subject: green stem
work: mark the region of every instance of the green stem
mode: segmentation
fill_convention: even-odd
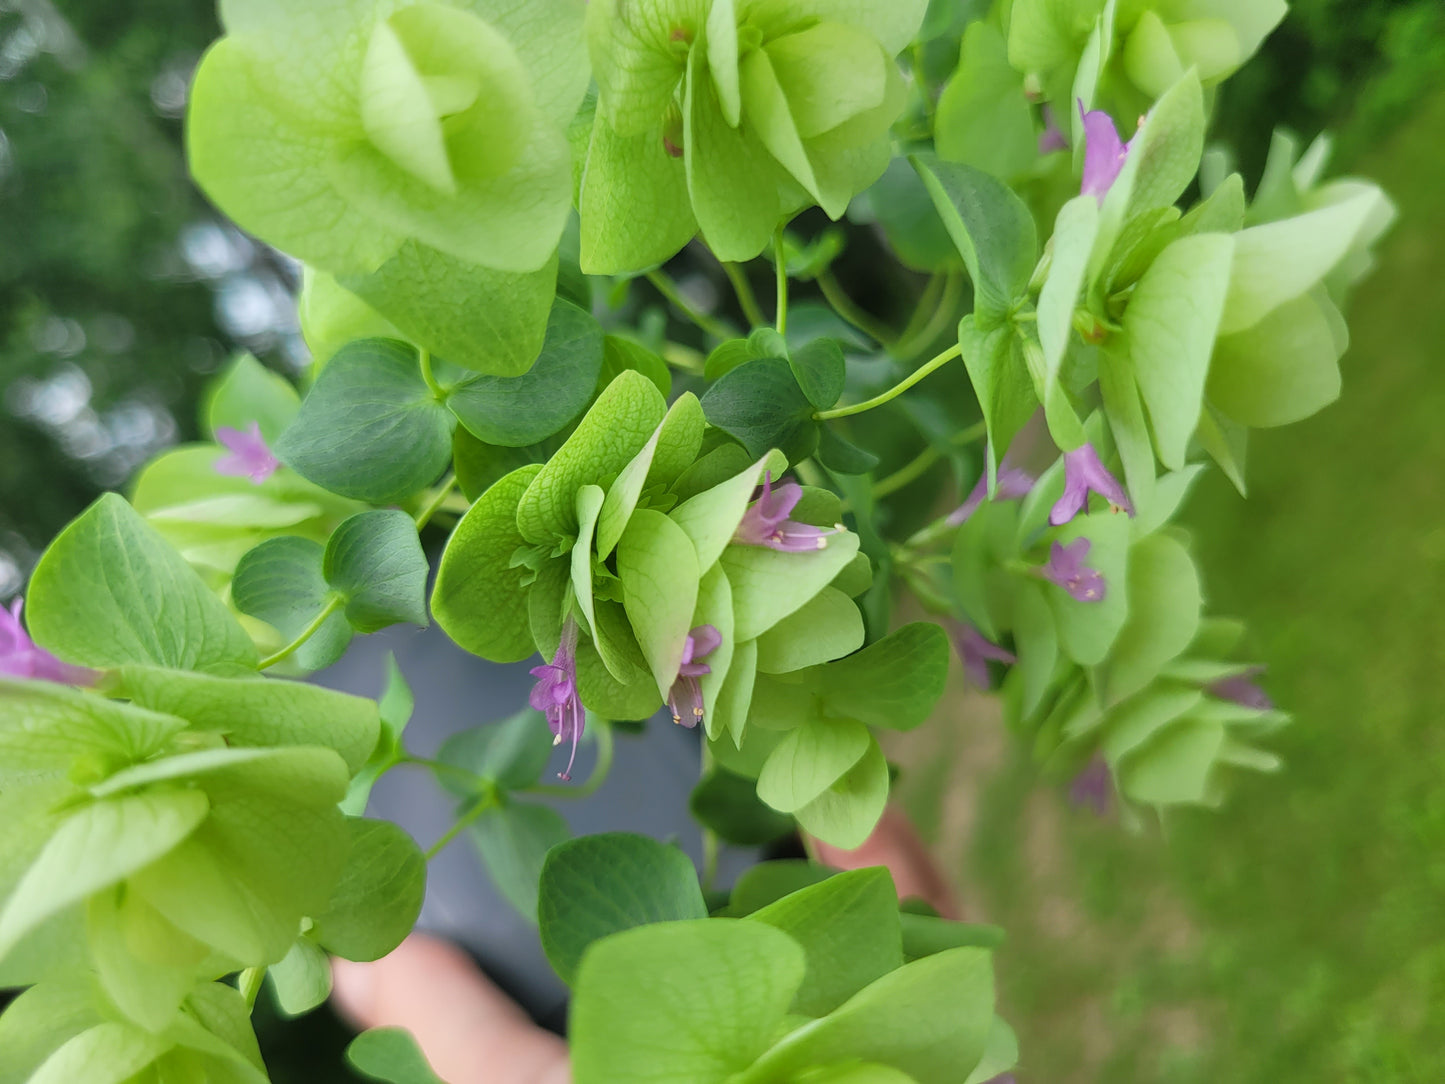
[[[815,416],[818,420],[825,420],[856,415],[885,404],[909,389],[955,358],[961,356],[961,346],[955,343],[945,351],[924,364],[912,374],[890,389],[870,399],[858,404],[818,412]]]
[[[905,487],[920,477],[941,458],[941,454],[936,447],[929,445],[905,466],[875,483],[871,494],[876,498],[884,497]]]
[[[824,270],[814,278],[825,298],[838,316],[879,343],[888,346],[895,338],[890,329],[861,308],[849,297],[829,270]]]
[[[438,402],[444,402],[448,397],[448,393],[438,382],[433,374],[431,356],[428,350],[419,348],[419,359],[421,374],[423,379],[431,393]]]
[[[742,265],[730,262],[720,262],[733,287],[745,317],[752,328],[765,326],[767,322],[764,316]]]
[[[416,528],[419,532],[426,526],[434,515],[442,508],[457,486],[458,482],[456,475],[452,474],[438,490],[431,500],[415,517]]]
[[[424,852],[424,859],[429,862],[441,852],[463,831],[484,813],[498,805],[498,795],[494,786],[473,803],[433,845]]]
[[[243,998],[248,1011],[253,1009],[266,973],[266,967],[254,967],[243,970],[239,975],[237,988]]]
[[[930,277],[908,322],[901,333],[894,338],[896,343],[908,342],[916,337],[921,327],[930,319],[936,308],[948,276],[942,273],[934,273]]]
[[[668,302],[705,333],[720,339],[725,339],[733,337],[730,329],[717,320],[701,312],[683,298],[676,285],[666,274],[659,270],[654,270],[645,273],[646,279]]]
[[[786,336],[788,311],[788,278],[784,239],[784,227],[780,224],[775,233],[773,246],[776,280],[776,330],[781,335]]]
[[[332,595],[325,606],[304,630],[290,643],[271,656],[261,660],[257,669],[267,669],[287,659],[302,646],[318,631],[328,618],[344,604],[340,596]]]
[[[448,773],[466,782],[474,790],[482,790],[489,781],[485,777],[460,766],[432,759],[406,754],[395,763],[423,767],[433,772]]]
[[[963,283],[962,277],[956,273],[950,273],[945,279],[941,297],[928,322],[914,335],[894,345],[892,352],[902,360],[910,360],[920,352],[927,349],[953,321],[956,308],[962,293]]]
[[[544,794],[572,799],[580,799],[589,796],[599,789],[609,776],[614,757],[614,744],[612,728],[608,723],[598,721],[594,726],[598,747],[597,759],[591,774],[585,783],[575,787],[540,783],[524,788],[527,792]]]

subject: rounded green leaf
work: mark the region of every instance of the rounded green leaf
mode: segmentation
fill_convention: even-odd
[[[1172,535],[1163,533],[1150,535],[1132,546],[1129,558],[1129,615],[1103,667],[1101,686],[1104,697],[1116,702],[1144,688],[1168,662],[1186,650],[1198,631],[1203,602],[1198,573],[1186,547]]]
[[[794,813],[813,801],[865,757],[875,744],[864,724],[848,719],[813,719],[790,731],[768,757],[758,778],[757,795],[771,807],[785,813]]]
[[[423,1053],[411,1033],[400,1027],[370,1029],[362,1032],[346,1048],[346,1060],[367,1078],[391,1084],[444,1084],[431,1070]]]
[[[834,713],[857,719],[865,724],[897,730],[909,730],[923,723],[941,698],[946,685],[950,654],[949,639],[941,627],[927,621],[908,624],[850,657],[827,665],[820,675],[823,704]]]
[[[859,548],[858,536],[847,531],[827,537],[825,548],[813,552],[795,553],[780,552],[763,546],[729,545],[719,559],[733,589],[737,640],[753,640],[799,609],[818,594],[852,561]]]
[[[868,749],[857,763],[818,796],[793,814],[803,830],[837,847],[849,850],[862,846],[876,827],[883,813],[889,792],[890,776],[887,761],[880,747],[870,736]]]
[[[1336,400],[1342,387],[1338,361],[1349,338],[1338,311],[1322,291],[1313,291],[1280,306],[1246,331],[1221,337],[1216,344],[1209,374],[1208,391],[1210,401],[1229,418],[1246,426],[1262,428],[1290,424],[1310,416]]]
[[[469,836],[498,891],[530,924],[537,925],[539,884],[544,862],[549,851],[571,837],[570,829],[561,814],[547,806],[507,800],[487,810],[469,829]]]
[[[324,553],[323,570],[328,583],[345,601],[345,616],[352,627],[363,633],[372,633],[395,623],[406,622],[423,626],[428,624],[425,590],[429,567],[412,517],[398,510],[380,510],[361,513],[344,521],[331,536]]]
[[[666,515],[649,509],[635,511],[617,546],[617,573],[622,584],[624,608],[661,695],[664,699],[677,677],[696,604],[700,575],[696,553],[685,531]]]
[[[345,864],[325,909],[313,916],[313,937],[328,951],[351,961],[377,960],[397,947],[413,928],[420,913],[426,884],[426,860],[414,840],[399,826],[387,821],[353,819],[347,822],[351,840]]]
[[[206,425],[212,436],[220,426],[244,430],[253,422],[259,425],[263,438],[269,442],[275,441],[293,419],[299,408],[300,398],[294,386],[283,376],[266,368],[250,354],[243,353],[236,356],[216,382],[209,388],[203,407]]]
[[[850,597],[831,587],[825,587],[808,603],[758,637],[758,668],[762,673],[779,674],[799,670],[848,655],[862,646],[865,634],[861,612]]]
[[[281,645],[297,638],[327,605],[333,593],[323,574],[324,545],[313,540],[292,535],[266,540],[246,554],[237,565],[231,586],[231,600],[239,612],[270,624],[280,635]],[[321,669],[340,658],[351,640],[352,630],[344,613],[338,610],[327,617],[318,630],[290,656],[300,668],[310,671]]]
[[[722,768],[716,768],[701,780],[690,795],[689,808],[695,818],[725,841],[742,846],[758,846],[774,841],[794,830],[794,823],[791,817],[778,813],[759,800],[755,783],[751,780]]]

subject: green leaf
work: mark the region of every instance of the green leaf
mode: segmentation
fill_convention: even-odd
[[[837,847],[847,850],[860,848],[872,833],[882,816],[889,792],[890,774],[886,759],[878,743],[870,738],[868,750],[858,762],[816,798],[795,813],[799,826],[805,831]]]
[[[193,730],[212,732],[222,736],[229,747],[268,748],[291,746],[324,746],[338,752],[351,774],[360,770],[376,746],[380,730],[377,705],[373,700],[306,683],[259,677],[234,679],[142,666],[127,666],[121,670],[121,691],[137,705],[184,718]]]
[[[293,642],[327,605],[332,593],[323,571],[325,547],[317,541],[292,535],[266,540],[244,555],[238,564],[231,585],[231,599],[237,610],[275,627],[283,644]],[[344,612],[339,610],[331,614],[314,634],[290,656],[301,669],[312,671],[324,668],[339,659],[352,639],[352,630]]]
[[[255,668],[256,650],[236,619],[184,560],[118,495],[106,493],[52,542],[34,569],[28,594],[27,623],[36,642],[72,664],[106,667],[135,662],[201,670]]]
[[[74,1084],[80,1080],[90,1084],[122,1084],[152,1065],[174,1045],[171,1039],[151,1034],[130,1024],[108,1022],[99,1024],[71,1038],[52,1054],[29,1079],[28,1084]]]
[[[327,544],[323,561],[324,574],[330,586],[345,599],[345,616],[355,630],[368,634],[402,621],[421,626],[429,624],[425,594],[428,566],[412,516],[395,509],[359,513],[340,524]]]
[[[1213,344],[1228,288],[1233,239],[1223,234],[1204,234],[1180,239],[1165,249],[1144,274],[1136,286],[1123,317],[1123,332],[1132,369],[1148,412],[1160,460],[1173,471],[1183,467],[1189,442],[1198,424]]]
[[[918,172],[903,158],[894,158],[884,173],[862,198],[875,216],[895,254],[904,265],[912,270],[930,272],[962,268],[961,259]]]
[[[0,911],[0,959],[7,955],[17,942],[52,914],[120,880],[175,848],[206,818],[210,805],[205,794],[195,791],[174,791],[120,797],[86,806],[67,817],[20,880]]]
[[[263,438],[269,443],[276,441],[295,416],[299,408],[300,398],[294,386],[284,377],[266,368],[247,352],[236,356],[209,389],[204,402],[205,425],[212,437],[221,426],[245,431],[253,421],[258,424]]]
[[[1024,295],[1037,258],[1037,237],[1033,216],[1024,203],[1001,181],[971,166],[941,161],[931,155],[919,154],[910,158],[929,191],[949,233],[964,260],[975,289],[975,319],[984,331],[996,326]]]
[[[398,1027],[368,1029],[358,1035],[346,1048],[346,1058],[350,1065],[367,1078],[391,1084],[444,1084],[431,1070],[415,1039],[408,1030]]]
[[[655,385],[637,372],[625,371],[603,391],[572,435],[536,476],[516,507],[516,524],[524,540],[541,545],[576,533],[575,496],[583,485],[602,485],[613,480],[648,440],[665,415],[665,404]]]
[[[1192,642],[1199,627],[1202,598],[1198,574],[1186,548],[1170,534],[1150,534],[1133,545],[1129,554],[1128,579],[1129,614],[1105,664],[1101,686],[1106,699],[1114,703],[1144,688],[1170,660],[1184,652]]]
[[[1042,703],[1054,676],[1059,656],[1058,636],[1052,612],[1039,585],[1022,585],[1015,599],[1014,616],[1014,633],[1018,662],[1016,668],[1022,688],[1020,710],[1023,717],[1031,716]]]
[[[1128,340],[1118,340],[1097,353],[1099,386],[1106,419],[1124,468],[1126,488],[1137,510],[1149,507],[1154,499],[1156,476],[1154,442],[1149,430],[1130,358],[1116,352],[1118,347],[1128,348]]]
[[[758,796],[771,807],[785,813],[794,813],[815,800],[863,759],[874,743],[864,724],[851,719],[830,719],[814,718],[790,731],[768,758],[758,779]]]
[[[865,635],[862,616],[856,604],[846,594],[831,587],[824,587],[813,599],[757,638],[758,670],[770,674],[787,673],[830,661],[854,652],[863,645]]]
[[[832,1014],[807,1024],[787,1036],[762,1057],[745,1080],[785,1079],[784,1075],[812,1064],[845,1062],[855,1059],[888,1065],[910,1074],[921,1084],[947,1084],[962,1078],[983,1056],[993,1019],[993,985],[990,953],[976,948],[959,948],[929,956],[892,971],[861,991]]]
[[[961,320],[958,332],[964,363],[985,418],[988,430],[988,468],[992,479],[1014,438],[1040,406],[1037,393],[1023,357],[1020,339],[1011,326],[999,326],[985,332],[976,325],[973,313]]]
[[[1075,600],[1060,586],[1050,583],[1045,586],[1045,593],[1056,619],[1061,648],[1068,657],[1085,666],[1097,665],[1107,657],[1127,617],[1129,596],[1126,575],[1128,565],[1129,523],[1127,517],[1106,512],[1076,518],[1058,532],[1057,541],[1066,546],[1082,536],[1092,543],[1084,565],[1096,570],[1104,577],[1105,589],[1103,599],[1086,602]]]
[[[805,972],[803,948],[785,934],[764,924],[728,919],[713,919],[632,929],[598,942],[586,956],[577,979],[570,1025],[575,1084],[721,1084],[747,1068],[772,1043]]]
[[[839,436],[836,430],[822,425],[819,429],[819,445],[816,455],[821,464],[836,474],[860,475],[870,473],[879,465],[880,460],[878,456],[855,445]]]
[[[841,873],[815,885],[802,889],[749,915],[747,921],[763,922],[788,934],[804,948],[808,970],[790,1011],[815,1018],[830,1013],[869,984],[903,965],[903,956],[897,896],[891,876],[883,867]]]
[[[958,68],[938,98],[934,127],[936,150],[942,160],[964,163],[1000,178],[1013,178],[1032,166],[1038,157],[1038,139],[1021,75],[1008,64],[1007,47],[1000,30],[984,20],[972,21],[964,32]]]
[[[718,632],[722,642],[705,659],[710,672],[697,677],[703,701],[703,724],[708,736],[722,734],[721,720],[714,717],[721,700],[721,694],[731,670],[734,656],[739,646],[735,639],[734,617],[731,585],[721,569],[714,565],[699,581],[697,606],[690,624],[692,629],[710,625]],[[756,665],[751,659],[747,665]]]
[[[648,442],[629,463],[608,490],[598,529],[597,555],[603,559],[610,556],[647,485],[672,483],[695,460],[701,444],[705,423],[702,409],[695,395],[688,391],[678,398]]]
[[[1247,426],[1262,428],[1290,424],[1310,416],[1338,399],[1342,385],[1338,362],[1349,337],[1337,309],[1321,290],[1314,290],[1279,306],[1248,330],[1221,337],[1216,344],[1209,374],[1208,393],[1210,401],[1232,420]]]
[[[741,874],[733,888],[728,908],[731,916],[748,915],[797,891],[822,882],[835,875],[838,871],[807,859],[783,859],[759,863]]]
[[[690,812],[703,826],[713,831],[724,841],[741,846],[762,846],[790,833],[794,827],[792,818],[774,811],[760,801],[753,781],[722,768],[715,768],[701,780],[692,792],[689,803]]]
[[[1004,942],[1005,934],[1001,928],[994,926],[962,923],[930,915],[912,913],[906,910],[899,913],[904,955],[909,961],[955,948],[968,947],[995,949]]]
[[[570,838],[571,832],[561,815],[549,807],[534,804],[506,801],[487,810],[469,830],[469,835],[499,892],[530,923],[537,925],[539,884],[545,859],[550,850]]]
[[[525,447],[562,430],[580,414],[590,399],[603,363],[603,334],[593,317],[568,301],[556,300],[546,325],[546,337],[531,369],[517,376],[475,376],[451,389],[446,405],[472,434],[486,443],[507,447]]]
[[[198,981],[202,962],[211,954],[206,946],[186,936],[134,893],[129,893],[119,885],[92,895],[86,907],[85,940],[97,975],[107,995],[129,1020],[154,1033],[165,1029]]]
[[[670,516],[684,531],[692,542],[697,553],[699,569],[705,573],[716,564],[731,540],[768,466],[769,460],[765,456],[745,470],[691,497],[672,510]],[[718,450],[723,451],[730,447],[743,454],[734,444]]]
[[[538,912],[543,947],[555,971],[571,985],[577,978],[578,967],[588,946],[610,934],[651,923],[706,918],[707,912],[692,863],[681,850],[638,835],[614,832],[586,836],[557,845],[549,851],[541,873]]]
[[[1201,704],[1204,694],[1197,688],[1162,682],[1143,691],[1111,710],[1105,719],[1099,746],[1110,766],[1117,769],[1121,762],[1173,722]]]
[[[910,730],[925,722],[945,690],[950,656],[948,637],[941,627],[928,621],[908,624],[848,658],[828,665],[822,672],[823,705],[834,713],[853,718],[870,725],[897,730]]]
[[[276,455],[305,478],[331,492],[379,504],[398,503],[434,482],[450,461],[454,419],[423,381],[415,348],[395,340],[371,339],[348,344],[327,364],[303,402],[300,413],[275,446]]]
[[[414,697],[393,655],[388,653],[386,666],[387,682],[378,703],[381,735],[361,771],[354,776],[349,786],[347,795],[340,805],[342,812],[349,816],[360,816],[365,812],[371,789],[377,779],[399,761],[404,753],[401,737],[414,709]]]
[[[790,354],[788,360],[797,383],[808,400],[819,409],[826,409],[835,405],[843,393],[846,376],[846,367],[841,345],[833,338],[814,339]]]
[[[373,961],[391,952],[411,932],[420,913],[427,879],[426,859],[407,831],[388,821],[354,819],[349,821],[350,845],[345,864],[325,909],[313,917],[313,937],[328,951],[351,961]]]
[[[1136,749],[1120,765],[1118,771],[1119,784],[1125,795],[1134,801],[1159,805],[1206,802],[1209,794],[1209,775],[1226,736],[1224,725],[1215,720],[1185,718],[1174,723]]]
[[[297,1017],[307,1013],[324,1003],[331,994],[331,974],[330,963],[325,953],[313,942],[305,938],[298,938],[286,956],[267,970],[280,1012],[284,1017]]]
[[[753,457],[764,456],[770,449],[777,448],[791,461],[806,458],[816,445],[818,426],[814,418],[815,408],[799,385],[790,362],[777,358],[759,358],[732,369],[708,388],[701,401],[709,423],[736,438]]]
[[[624,371],[630,370],[639,372],[655,384],[664,397],[669,399],[672,388],[672,376],[666,362],[650,349],[630,339],[614,334],[608,334],[604,340],[604,356],[598,383],[604,387]]]
[[[760,546],[729,545],[719,560],[733,588],[736,636],[739,641],[754,639],[799,609],[827,586],[852,560],[858,551],[858,536],[847,531],[828,537],[826,548],[814,552],[787,553]]]
[[[1381,195],[1372,188],[1339,202],[1288,219],[1248,228],[1236,235],[1229,289],[1219,334],[1227,335],[1253,328],[1277,308],[1307,292],[1341,261],[1377,209]]]
[[[622,584],[624,607],[663,700],[676,679],[696,603],[700,575],[696,553],[685,531],[664,514],[646,508],[633,513],[617,547],[617,574]]]
[[[497,270],[453,256],[415,240],[409,240],[371,273],[340,275],[339,285],[363,300],[408,340],[457,366],[502,378],[517,377],[527,372],[542,350],[559,269],[555,255],[537,270],[519,273]],[[369,331],[347,338],[359,338],[387,332]]]
[[[503,790],[519,790],[535,784],[550,759],[553,743],[543,714],[529,707],[502,720],[455,733],[445,740],[436,754],[437,761],[492,782]],[[456,773],[438,771],[437,782],[460,797],[470,797],[477,793],[475,786],[459,784]]]
[[[1037,327],[1050,389],[1055,383],[1072,334],[1074,314],[1085,285],[1087,267],[1099,227],[1098,204],[1092,195],[1081,195],[1067,202],[1059,211],[1055,225],[1052,262],[1040,294],[1037,313]]]
[[[524,493],[544,468],[532,464],[506,475],[477,500],[456,527],[441,560],[431,602],[432,614],[449,637],[465,650],[495,662],[518,662],[531,656],[536,649],[530,630],[526,589],[522,581],[525,569],[512,566],[512,557],[527,543],[517,527],[516,513]]]
[[[1009,1025],[996,1015],[992,1022],[982,1058],[963,1084],[988,1084],[1014,1067],[1019,1059],[1018,1041]]]
[[[736,769],[737,763],[724,763],[728,748],[739,756],[757,675],[756,662],[756,641],[736,642],[728,671],[715,696],[714,704],[705,721],[709,739],[719,739],[723,753],[715,753],[724,766]],[[748,774],[755,777],[762,765],[759,761]]]
[[[23,1084],[51,1053],[72,1037],[104,1021],[97,1006],[94,988],[88,978],[73,976],[38,984],[19,994],[0,1017],[0,1080],[7,1084]]]

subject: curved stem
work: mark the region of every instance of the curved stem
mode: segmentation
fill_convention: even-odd
[[[690,321],[705,333],[720,339],[725,339],[733,337],[730,329],[717,320],[697,309],[682,296],[675,283],[662,270],[653,270],[645,273],[645,278],[662,296]]]
[[[420,348],[418,352],[421,375],[428,388],[438,402],[443,402],[448,398],[448,393],[437,381],[433,372],[430,351]]]
[[[931,275],[906,326],[895,338],[896,343],[908,342],[915,338],[920,329],[931,317],[935,311],[948,276],[944,273],[938,272]]]
[[[261,660],[257,668],[261,670],[267,669],[287,659],[309,640],[321,627],[329,617],[343,605],[342,597],[333,594],[326,605],[302,632],[290,643],[274,654]]]
[[[442,508],[458,484],[458,480],[454,472],[438,490],[431,500],[415,517],[415,523],[418,531],[422,530],[436,513]]]
[[[905,466],[875,483],[871,494],[876,498],[886,496],[903,488],[919,478],[941,458],[941,454],[936,447],[929,445]]]
[[[870,399],[858,404],[818,412],[815,416],[818,420],[824,420],[850,416],[862,413],[887,403],[912,387],[952,360],[961,356],[962,350],[960,344],[955,344],[926,363],[909,376],[890,389]]]
[[[755,294],[742,265],[730,262],[721,262],[722,267],[733,287],[745,317],[752,328],[765,326],[767,322],[758,303]]]
[[[781,335],[786,336],[788,311],[788,278],[784,239],[784,226],[780,224],[775,232],[773,245],[776,280],[776,330]]]
[[[849,324],[883,345],[888,345],[896,339],[891,330],[861,308],[849,297],[829,270],[825,270],[816,275],[815,280],[824,296],[837,315]]]
[[[431,847],[424,852],[424,858],[428,862],[438,854],[463,831],[484,813],[499,804],[497,791],[494,786],[476,800]]]
[[[603,721],[593,725],[598,745],[597,759],[591,774],[585,783],[575,787],[540,783],[524,788],[529,793],[537,793],[572,799],[581,799],[589,796],[599,789],[609,776],[614,757],[614,744],[612,727]]]
[[[955,310],[962,292],[963,280],[958,273],[950,273],[945,279],[941,296],[927,323],[913,335],[894,345],[893,352],[902,360],[911,360],[918,352],[928,348],[953,320]]]

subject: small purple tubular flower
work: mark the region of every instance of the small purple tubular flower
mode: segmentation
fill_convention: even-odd
[[[992,689],[987,663],[992,660],[1012,665],[1018,662],[1015,655],[988,640],[975,627],[959,621],[948,622],[948,630],[955,649],[961,660],[970,683],[979,690],[986,691]]]
[[[1096,570],[1088,567],[1083,563],[1091,548],[1091,542],[1085,538],[1077,538],[1066,546],[1056,541],[1052,543],[1050,561],[1040,569],[1040,574],[1046,579],[1062,588],[1075,600],[1081,602],[1098,602],[1103,600],[1106,592],[1106,582],[1104,576]]]
[[[216,438],[230,453],[216,461],[214,468],[218,474],[236,477],[249,477],[254,484],[262,484],[279,468],[279,462],[268,447],[260,431],[259,423],[253,420],[245,431],[227,427],[217,427]]]
[[[1065,478],[1065,492],[1050,510],[1049,523],[1054,526],[1061,526],[1069,522],[1081,511],[1087,511],[1088,494],[1093,491],[1104,497],[1117,510],[1123,510],[1133,517],[1134,509],[1121,483],[1103,465],[1092,445],[1086,444],[1079,448],[1064,454]]]
[[[1101,205],[1125,164],[1129,151],[1129,145],[1122,142],[1112,119],[1106,112],[1099,110],[1086,112],[1081,99],[1077,104],[1084,124],[1085,140],[1085,155],[1081,193],[1094,196]]]
[[[1049,104],[1045,104],[1042,109],[1042,114],[1045,125],[1044,131],[1038,137],[1038,153],[1042,155],[1068,149],[1068,142],[1059,124],[1057,115]]]
[[[1254,666],[1239,674],[1219,680],[1207,686],[1206,691],[1217,698],[1230,701],[1246,707],[1262,711],[1272,710],[1275,706],[1273,700],[1253,679],[1265,670],[1265,666]]]
[[[1070,786],[1069,795],[1072,804],[1080,808],[1090,807],[1101,817],[1108,813],[1112,797],[1111,774],[1107,764],[1101,755],[1097,754],[1075,778]]]
[[[8,612],[0,608],[0,676],[27,679],[36,679],[77,686],[93,684],[100,675],[95,671],[65,663],[49,652],[35,645],[22,624],[23,599],[17,598]]]
[[[782,484],[774,491],[768,471],[759,497],[749,506],[733,536],[733,541],[738,544],[764,546],[782,552],[796,553],[817,551],[826,548],[828,536],[838,533],[842,528],[826,529],[793,521],[788,518],[803,496],[802,486],[792,482]]]
[[[671,687],[667,699],[674,723],[690,728],[696,727],[705,717],[704,703],[698,678],[711,672],[711,666],[699,661],[717,649],[722,640],[720,632],[712,625],[703,625],[692,629],[685,640],[679,675]]]
[[[1006,463],[998,473],[995,499],[1000,500],[1020,499],[1030,492],[1037,479],[1019,468],[1008,467]],[[953,527],[960,526],[974,514],[987,498],[987,472],[981,477],[963,504],[946,518],[946,525]]]
[[[559,645],[551,663],[532,668],[530,673],[538,679],[529,696],[530,706],[546,715],[549,728],[554,737],[554,746],[570,739],[572,748],[567,767],[558,777],[569,782],[578,744],[585,725],[585,713],[578,694],[576,680],[576,653],[578,630],[575,620],[569,616],[564,624]]]

